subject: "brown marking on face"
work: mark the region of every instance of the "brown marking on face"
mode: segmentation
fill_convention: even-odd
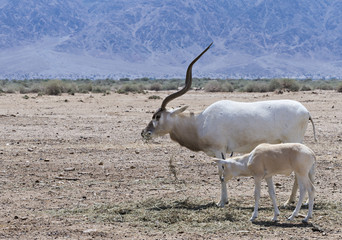
[[[153,115],[151,120],[145,129],[143,129],[141,134],[144,139],[148,140],[152,138],[157,136],[161,136],[166,134],[169,133],[168,129],[164,128],[170,126],[166,123],[165,125],[164,122],[166,118],[169,113],[166,110],[158,109]]]

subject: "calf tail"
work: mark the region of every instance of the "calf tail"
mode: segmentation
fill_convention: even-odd
[[[313,184],[314,183],[315,175],[315,167],[316,163],[313,163],[312,167],[311,167],[309,172],[308,175],[311,183]]]
[[[313,129],[314,139],[316,143],[317,141],[315,129],[315,126],[312,118],[309,114],[309,120],[311,121]]]

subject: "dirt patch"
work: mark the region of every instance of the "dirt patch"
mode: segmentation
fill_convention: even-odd
[[[207,93],[200,91],[191,91],[168,105],[176,107],[190,104],[189,111],[199,112],[217,100],[226,99],[241,101],[251,101],[275,99],[293,99],[299,101],[309,109],[314,120],[319,141],[315,144],[310,123],[305,136],[305,143],[317,153],[317,167],[315,184],[317,192],[313,219],[307,224],[303,224],[300,217],[291,223],[286,220],[294,208],[282,209],[278,223],[269,222],[273,214],[265,182],[263,186],[258,222],[252,223],[248,222],[254,206],[253,191],[254,187],[252,178],[239,178],[228,183],[229,205],[222,209],[216,207],[215,203],[219,200],[220,186],[215,167],[211,163],[211,159],[203,153],[194,153],[173,142],[166,136],[147,144],[141,140],[140,133],[152,117],[152,112],[160,106],[161,99],[148,99],[152,95],[164,98],[169,92],[153,92],[146,94],[119,95],[83,94],[55,96],[44,96],[30,95],[26,98],[19,94],[0,95],[0,239],[140,239],[215,239],[228,238],[249,239],[254,238],[291,239],[338,239],[342,237],[341,223],[342,219],[342,110],[341,93],[330,91],[303,92],[278,94],[270,93]],[[275,177],[278,204],[283,204],[290,194],[293,177]],[[307,209],[302,209],[301,214],[305,216]]]

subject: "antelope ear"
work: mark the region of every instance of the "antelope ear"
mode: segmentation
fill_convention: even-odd
[[[189,106],[183,106],[185,107],[178,108],[174,110],[171,112],[171,116],[176,115],[185,111],[188,107]]]

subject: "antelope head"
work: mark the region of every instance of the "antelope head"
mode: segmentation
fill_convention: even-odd
[[[152,119],[145,129],[142,130],[141,135],[145,140],[149,140],[154,137],[161,136],[167,134],[171,131],[172,127],[172,121],[173,117],[184,111],[188,106],[184,106],[184,107],[173,110],[167,110],[166,105],[171,101],[181,96],[187,92],[190,88],[192,83],[192,67],[197,60],[210,48],[213,43],[211,43],[205,50],[192,61],[188,67],[186,74],[185,84],[184,88],[166,97],[163,101],[160,108],[153,114]]]

